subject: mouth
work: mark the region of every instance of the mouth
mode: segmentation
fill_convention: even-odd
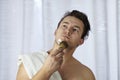
[[[70,37],[65,35],[63,37],[68,40],[70,39]]]
[[[71,38],[66,36],[64,37],[66,41],[69,41],[70,39]]]

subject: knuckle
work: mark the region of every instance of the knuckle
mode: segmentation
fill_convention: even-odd
[[[53,57],[55,55],[51,54],[50,57]]]
[[[54,56],[53,59],[55,61],[58,59]]]

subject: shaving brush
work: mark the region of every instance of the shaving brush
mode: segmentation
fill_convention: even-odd
[[[58,39],[57,44],[60,46],[58,47],[64,49],[68,47],[68,45],[66,41],[62,41],[61,39]]]

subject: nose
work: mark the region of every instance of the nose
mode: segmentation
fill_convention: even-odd
[[[71,28],[67,28],[66,31],[66,33],[69,37],[72,33],[72,32]]]

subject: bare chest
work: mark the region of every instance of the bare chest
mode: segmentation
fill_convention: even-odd
[[[69,74],[71,75],[62,76],[62,80],[84,80],[82,76],[80,74],[79,77],[77,73],[77,75],[73,74]]]
[[[67,69],[61,72],[61,74],[62,80],[84,80],[84,77],[81,70],[75,68],[73,69],[68,68],[70,69]]]

